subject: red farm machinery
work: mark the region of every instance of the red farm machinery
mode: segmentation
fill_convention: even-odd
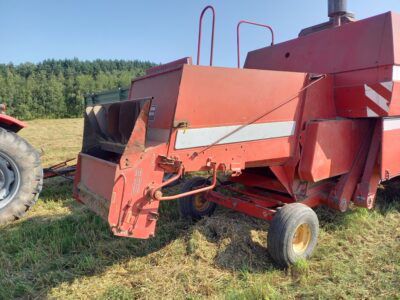
[[[39,194],[42,188],[43,178],[43,172],[39,153],[26,141],[16,134],[27,125],[25,123],[18,120],[5,114],[6,109],[5,105],[1,105],[0,108],[0,224],[2,224],[19,219],[24,215],[26,211],[34,205],[38,199]]]
[[[79,155],[73,194],[77,200],[86,205],[108,222],[113,233],[118,236],[145,239],[155,236],[160,202],[178,199],[180,212],[183,216],[195,219],[211,215],[218,205],[271,222],[268,237],[268,250],[278,265],[287,266],[302,258],[309,258],[316,245],[319,228],[318,218],[312,208],[322,205],[344,212],[353,206],[373,208],[379,183],[400,175],[400,29],[400,15],[392,12],[357,21],[346,9],[346,0],[329,0],[329,22],[302,30],[298,38],[249,52],[243,68],[240,67],[240,24],[251,24],[264,27],[274,33],[270,26],[241,20],[238,26],[238,68],[212,67],[213,45],[211,49],[210,66],[199,66],[202,16],[209,8],[214,14],[213,28],[215,24],[215,10],[209,6],[203,11],[200,21],[199,46],[197,65],[192,64],[191,58],[185,58],[147,70],[146,76],[132,80],[128,101],[90,105],[86,108],[83,147]],[[178,194],[166,195],[163,188],[177,181],[187,174],[201,171],[210,175],[203,177],[189,177]]]

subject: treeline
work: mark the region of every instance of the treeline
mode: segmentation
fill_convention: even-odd
[[[68,59],[64,60],[46,60],[38,64],[26,63],[17,65],[9,64],[0,64],[0,103],[7,104],[7,114],[25,120],[40,118],[53,118],[76,117],[82,116],[84,105],[84,95],[89,93],[98,92],[110,89],[129,86],[131,79],[143,75],[145,69],[152,67],[154,63],[138,61],[110,60],[81,61],[77,59]]]

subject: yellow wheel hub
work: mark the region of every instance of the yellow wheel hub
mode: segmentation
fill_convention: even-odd
[[[194,197],[194,206],[197,211],[204,211],[209,207],[210,203],[210,202],[205,199],[201,193],[200,194],[196,194]]]
[[[297,228],[294,235],[292,244],[294,252],[299,255],[299,254],[303,254],[307,248],[311,240],[311,228],[309,224],[302,224],[297,227]]]

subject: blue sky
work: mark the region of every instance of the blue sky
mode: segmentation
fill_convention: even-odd
[[[47,58],[63,59],[76,57],[84,60],[101,59],[139,59],[163,63],[186,56],[196,56],[197,45],[198,18],[202,8],[208,4],[214,5],[217,11],[215,57],[215,66],[236,66],[236,41],[235,28],[238,21],[242,19],[269,24],[275,28],[277,42],[284,41],[295,37],[301,29],[327,20],[327,0],[207,0],[173,0],[165,1],[147,0],[143,1],[127,0],[0,0],[0,63],[37,62]],[[359,19],[392,10],[400,12],[400,0],[348,0],[350,9]],[[242,51],[244,56],[247,51],[262,47],[270,42],[267,33],[261,29],[243,26],[242,35]],[[202,64],[208,63],[210,19],[206,18],[204,34]]]

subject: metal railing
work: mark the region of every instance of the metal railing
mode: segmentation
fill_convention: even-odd
[[[204,16],[207,10],[211,10],[213,15],[212,28],[211,46],[210,59],[210,65],[211,67],[213,63],[214,43],[215,23],[216,16],[214,7],[210,5],[206,7],[205,7],[202,12],[200,16],[199,27],[198,46],[197,61],[197,65],[201,64],[200,63],[201,46],[202,32],[202,25]]]
[[[274,43],[275,37],[273,29],[271,26],[264,24],[257,23],[244,20],[242,20],[238,23],[237,28],[237,55],[238,67],[239,69],[241,64],[240,57],[240,28],[242,24],[248,24],[260,27],[267,28],[271,33],[271,40],[272,38],[271,46],[275,44]]]

